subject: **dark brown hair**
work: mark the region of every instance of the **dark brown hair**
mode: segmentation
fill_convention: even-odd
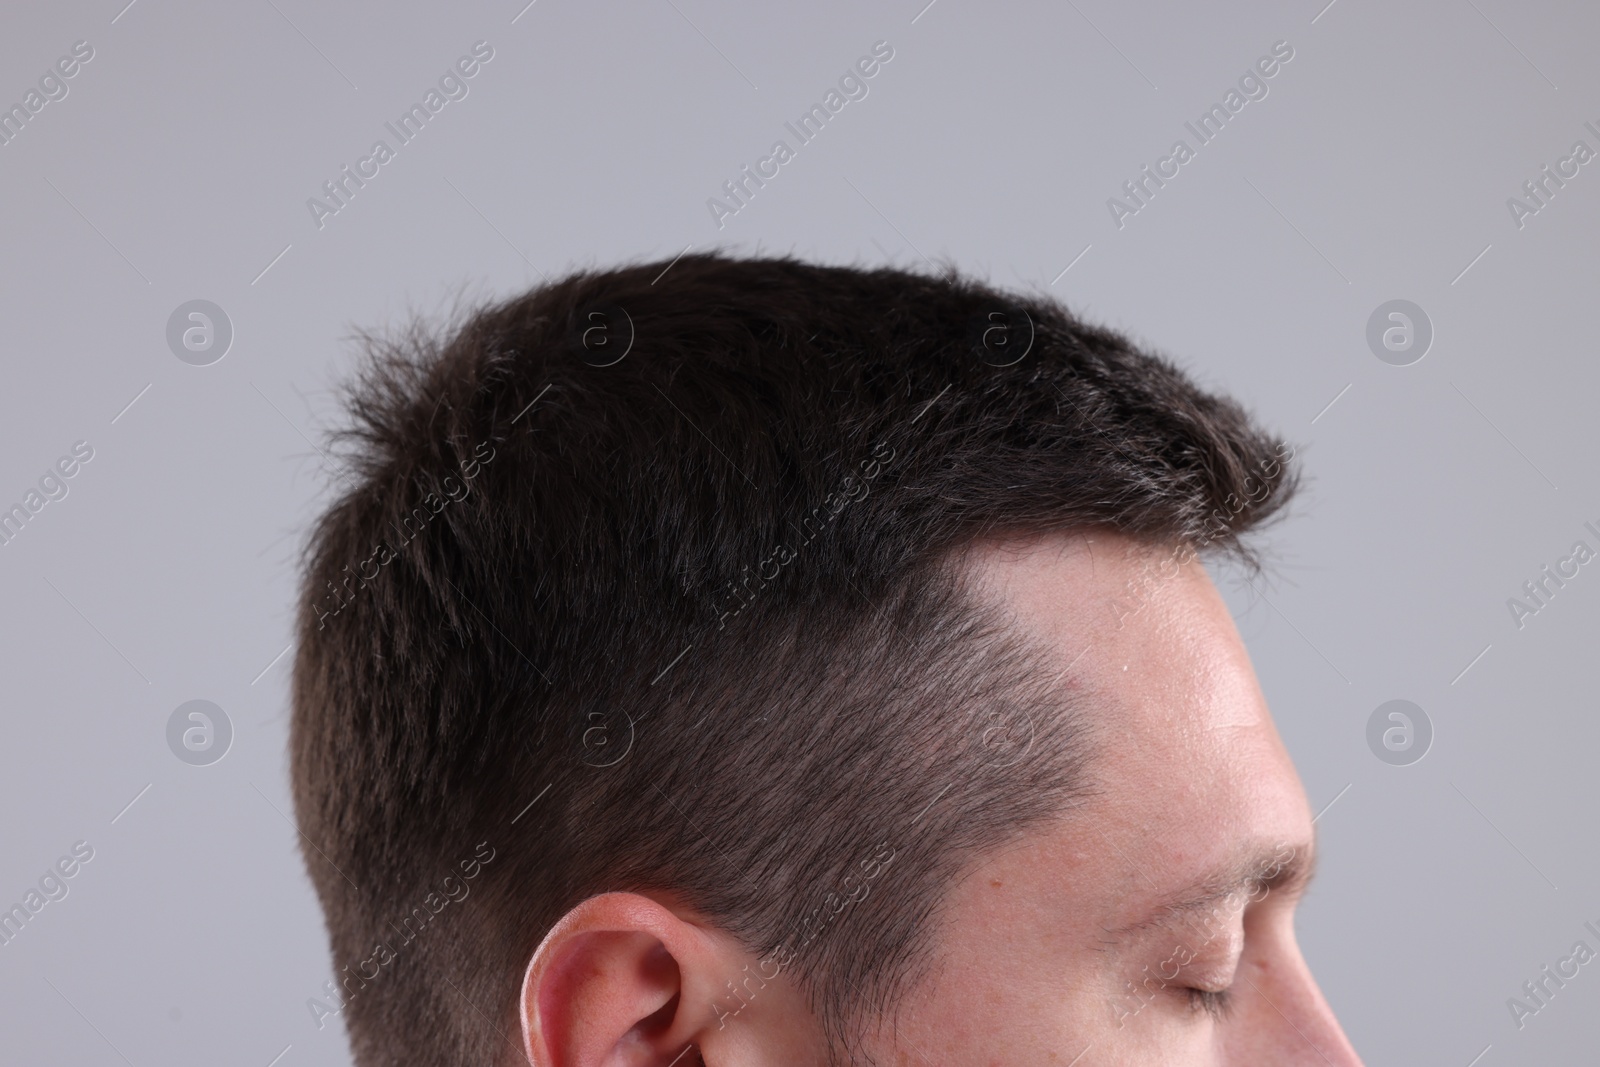
[[[838,1043],[894,1003],[925,962],[929,924],[951,879],[975,856],[1069,806],[1091,786],[1094,710],[1064,700],[1045,659],[966,593],[951,559],[982,538],[1100,527],[1156,544],[1208,546],[1250,558],[1237,536],[1280,508],[1295,482],[1280,445],[1229,400],[1202,391],[1170,363],[1042,298],[1003,293],[964,277],[699,254],[613,270],[580,272],[438,327],[364,337],[367,358],[348,389],[351,422],[335,439],[343,493],[317,524],[307,548],[293,686],[292,781],[309,871],[325,909],[345,1017],[359,1064],[475,1064],[516,1059],[517,995],[526,959],[555,920],[587,896],[616,889],[656,892],[693,907],[798,981]]]

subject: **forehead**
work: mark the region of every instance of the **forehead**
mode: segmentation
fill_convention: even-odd
[[[1281,742],[1228,609],[1200,563],[1174,547],[1141,545],[1114,533],[1090,531],[986,546],[968,555],[968,575],[981,595],[1001,601],[1019,626],[1050,649],[1063,670],[1058,685],[1088,699],[1100,727],[1093,800],[1063,831],[1062,842],[1074,858],[1096,857],[1097,874],[1133,905],[1173,879],[1224,861],[1244,841],[1305,842],[1311,833],[1304,793]]]

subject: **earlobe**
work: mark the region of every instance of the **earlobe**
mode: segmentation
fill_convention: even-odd
[[[728,968],[721,949],[700,928],[650,898],[630,893],[610,893],[587,899],[563,917],[534,952],[525,973],[520,1000],[524,1051],[533,1067],[667,1066],[703,1036],[713,1017],[708,1005],[714,976]],[[685,1056],[678,1067],[699,1061]]]

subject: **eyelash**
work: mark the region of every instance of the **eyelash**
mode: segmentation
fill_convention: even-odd
[[[1203,1011],[1219,1021],[1227,1017],[1232,1002],[1231,990],[1207,990],[1190,987],[1186,987],[1180,991],[1186,995],[1191,1010],[1197,1013]]]

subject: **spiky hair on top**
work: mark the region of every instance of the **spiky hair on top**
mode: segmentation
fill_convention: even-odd
[[[1045,656],[969,595],[949,561],[982,538],[1101,528],[1154,544],[1189,545],[1251,558],[1240,536],[1279,511],[1295,487],[1286,447],[1228,399],[1202,390],[1172,363],[1044,298],[1003,292],[965,277],[708,254],[574,274],[475,310],[441,330],[422,323],[365,341],[364,362],[346,390],[350,422],[337,442],[349,485],[314,527],[304,556],[291,731],[293,789],[309,872],[324,907],[348,1029],[359,1064],[514,1062],[518,984],[528,956],[556,920],[585,897],[611,890],[657,891],[698,910],[799,983],[840,1047],[922,973],[930,922],[944,889],[971,858],[1074,805],[1093,782],[1094,710],[1064,695]],[[993,744],[1025,723],[1027,747]]]

